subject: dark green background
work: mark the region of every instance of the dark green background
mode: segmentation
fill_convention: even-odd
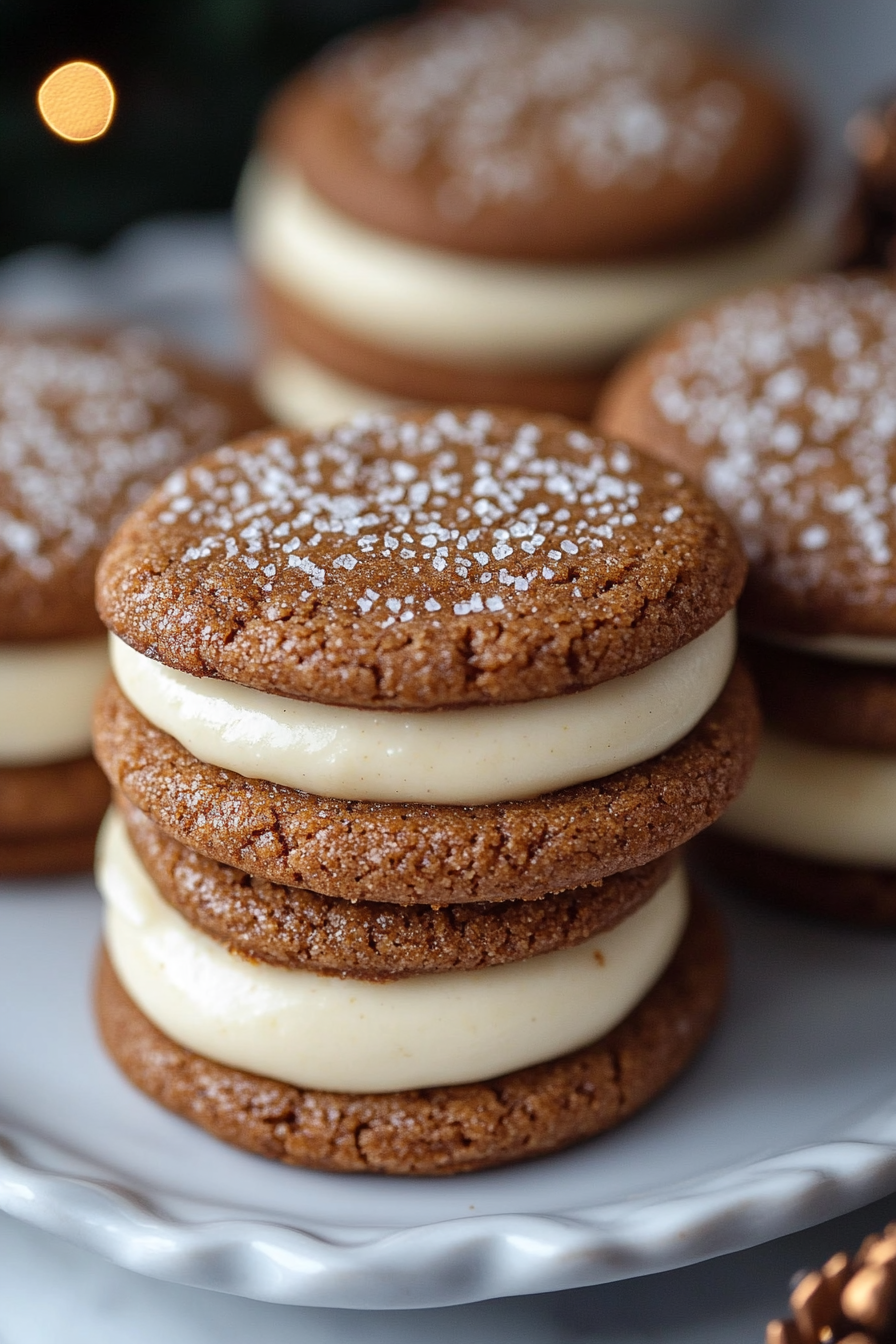
[[[65,241],[92,247],[101,244],[129,222],[159,212],[227,207],[262,104],[280,80],[330,38],[360,23],[415,7],[400,0],[105,0],[0,0],[0,254],[45,241]],[[59,63],[76,58],[95,60],[109,72],[119,92],[118,113],[105,138],[81,146],[61,142],[44,127],[35,107],[36,90],[43,77]]]

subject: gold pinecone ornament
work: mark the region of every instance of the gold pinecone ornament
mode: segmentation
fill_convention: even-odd
[[[791,1319],[770,1321],[766,1331],[766,1344],[896,1344],[896,1223],[891,1223],[882,1234],[868,1236],[852,1260],[845,1252],[835,1255],[818,1271],[809,1272],[800,1278],[790,1297]]]

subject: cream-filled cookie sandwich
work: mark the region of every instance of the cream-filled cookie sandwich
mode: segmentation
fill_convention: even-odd
[[[123,518],[173,467],[231,435],[259,425],[265,418],[244,387],[175,356],[146,331],[126,330],[102,335],[0,331],[0,874],[51,872],[90,866],[97,826],[109,799],[106,783],[90,755],[92,704],[109,668],[106,643],[93,603],[94,572],[101,549]]]
[[[752,780],[712,840],[716,861],[768,895],[808,910],[862,922],[896,924],[896,428],[896,285],[884,274],[827,275],[726,300],[682,323],[637,356],[608,389],[599,418],[609,432],[629,435],[701,481],[739,529],[752,564],[741,612],[751,635],[745,649],[757,678],[769,727]]]
[[[111,636],[113,676],[96,709],[95,750],[118,795],[101,843],[97,877],[107,904],[106,955],[98,985],[100,1022],[111,1052],[139,1087],[223,1138],[292,1162],[331,1169],[431,1173],[472,1170],[554,1150],[613,1125],[664,1087],[703,1041],[720,1003],[724,956],[713,917],[691,898],[673,850],[716,818],[744,784],[759,729],[750,681],[734,663],[733,607],[743,579],[744,559],[725,517],[679,474],[559,417],[487,409],[363,415],[328,432],[266,431],[220,449],[172,476],[119,530],[100,564],[97,601]]]
[[[340,44],[298,75],[276,98],[263,122],[239,194],[238,219],[265,337],[256,386],[271,415],[283,423],[313,428],[409,401],[505,403],[587,417],[607,370],[627,348],[684,310],[735,287],[778,278],[828,263],[829,244],[793,204],[803,158],[801,137],[786,97],[765,77],[651,18],[623,11],[563,8],[540,17],[510,9],[442,12],[373,28]]]

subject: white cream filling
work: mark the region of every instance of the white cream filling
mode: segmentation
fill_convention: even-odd
[[[378,1092],[473,1082],[560,1056],[600,1038],[626,1016],[662,974],[680,941],[688,914],[687,886],[680,868],[646,905],[614,929],[579,946],[507,965],[379,983],[319,976],[309,971],[277,968],[241,959],[189,924],[161,898],[133,849],[119,815],[109,814],[98,847],[97,881],[106,902],[105,942],[119,978],[132,999],[165,1034],[194,1052],[227,1065],[298,1086],[345,1092]]]
[[[0,645],[0,766],[20,766],[68,760],[88,755],[91,747],[91,723],[93,703],[108,670],[107,640],[95,637],[81,640],[13,643]]]
[[[257,397],[275,423],[315,431],[328,428],[363,411],[390,411],[408,403],[342,377],[296,351],[278,350],[261,361],[256,371],[254,385]]]
[[[896,754],[866,752],[820,746],[766,731],[756,766],[745,789],[727,811],[719,824],[720,829],[738,838],[816,860],[867,866],[896,867]]]
[[[810,637],[755,631],[757,638],[817,656],[843,661],[885,666],[896,665],[896,638],[860,636],[844,634],[836,634]]]
[[[735,613],[729,612],[715,626],[682,648],[636,672],[576,693],[518,704],[408,713],[342,707],[283,697],[212,678],[198,678],[158,663],[111,637],[111,660],[120,688],[145,718],[177,740],[199,761],[322,796],[351,799],[472,805],[526,798],[604,776],[657,755],[688,733],[718,697],[733,664],[736,642]]]
[[[276,287],[357,338],[398,353],[465,365],[489,358],[509,369],[601,364],[685,311],[730,290],[785,278],[826,265],[831,255],[831,231],[815,211],[796,211],[755,237],[680,260],[601,265],[513,263],[457,254],[391,237],[363,225],[326,203],[295,174],[256,157],[247,167],[238,194],[237,215],[243,246],[252,265]]]

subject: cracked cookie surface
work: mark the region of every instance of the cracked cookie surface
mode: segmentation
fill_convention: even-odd
[[[105,624],[135,650],[175,669],[301,699],[361,708],[416,710],[529,701],[579,690],[640,669],[696,639],[732,608],[744,582],[746,561],[723,512],[674,470],[562,417],[509,409],[452,409],[365,415],[318,434],[267,430],[206,455],[173,475],[119,528],[98,570],[97,603]]]

